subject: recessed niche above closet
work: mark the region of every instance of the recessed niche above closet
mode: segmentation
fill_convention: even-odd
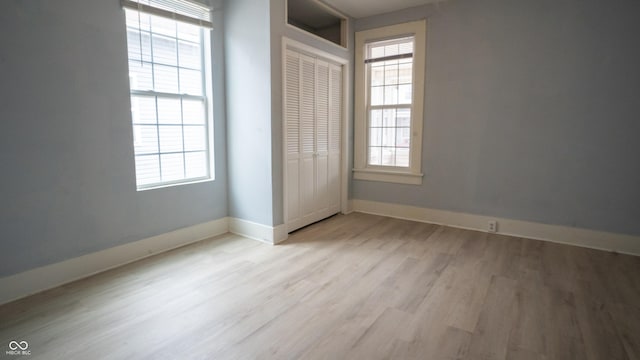
[[[320,0],[287,0],[287,20],[288,24],[322,38],[343,47],[347,48],[347,17],[341,14]]]

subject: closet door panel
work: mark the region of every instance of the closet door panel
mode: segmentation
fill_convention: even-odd
[[[301,54],[301,68],[300,115],[299,119],[300,127],[300,154],[301,158],[300,177],[300,199],[302,207],[302,218],[312,216],[315,209],[316,194],[315,177],[315,150],[316,146],[315,142],[316,134],[315,123],[316,101],[316,96],[315,59],[311,57]]]
[[[329,205],[329,181],[328,177],[329,133],[329,63],[317,59],[316,66],[316,163],[316,190],[317,196],[316,211],[322,211],[327,209]]]
[[[328,96],[329,104],[329,126],[328,130],[329,146],[328,175],[328,206],[336,211],[340,210],[340,185],[341,143],[341,134],[342,94],[342,68],[338,66],[331,64],[329,68],[329,92]]]
[[[285,120],[286,138],[287,144],[286,151],[287,171],[286,175],[287,193],[287,222],[298,220],[301,216],[300,205],[300,140],[299,136],[300,98],[300,58],[298,53],[288,50],[286,54],[285,89]]]
[[[287,208],[288,210],[287,221],[293,221],[298,219],[301,217],[300,200],[300,170],[299,161],[297,160],[289,160],[287,164]]]

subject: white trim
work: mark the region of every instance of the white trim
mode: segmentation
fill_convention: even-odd
[[[323,58],[325,60],[329,60],[336,63],[341,65],[345,65],[349,63],[349,60],[332,54],[319,49],[301,42],[297,41],[287,37],[283,36],[282,39],[282,51],[284,56],[286,56],[286,51],[287,47],[291,48],[291,49],[309,53],[311,55]]]
[[[342,65],[342,73],[343,77],[342,82],[343,86],[342,113],[342,127],[343,131],[342,136],[341,160],[342,164],[341,169],[341,212],[346,213],[350,212],[349,209],[348,197],[349,175],[349,159],[351,159],[351,147],[349,143],[350,136],[349,125],[351,122],[351,108],[352,104],[350,100],[351,88],[350,84],[351,76],[350,74],[351,70],[350,62],[348,61]]]
[[[400,183],[417,185],[422,184],[421,160],[422,156],[422,131],[424,119],[424,89],[426,65],[426,20],[421,20],[355,32],[355,79],[354,108],[355,112],[354,125],[354,169],[354,179]],[[367,165],[368,119],[368,82],[367,69],[364,62],[366,44],[373,41],[379,41],[409,35],[414,35],[413,72],[412,80],[413,90],[411,108],[411,132],[410,161],[409,168],[391,167],[383,169]]]
[[[269,244],[274,245],[287,239],[288,235],[285,224],[283,224],[273,227],[237,218],[229,218],[229,232]]]
[[[417,221],[443,225],[460,228],[487,232],[487,224],[490,219],[498,222],[498,233],[513,236],[546,241],[627,254],[640,256],[640,236],[626,235],[565,226],[553,225],[503,218],[447,211],[403,205],[362,200],[353,200],[354,211],[359,212]]]
[[[349,214],[353,212],[354,212],[354,206],[353,204],[354,200],[349,199],[347,202],[347,211],[344,212],[345,215]]]
[[[353,168],[354,179],[359,180],[377,181],[398,183],[407,184],[418,185],[422,184],[423,174],[406,173],[393,171],[372,169],[354,169]]]
[[[2,304],[74,281],[154,255],[219,235],[223,234],[228,232],[228,217],[215,220],[191,226],[148,238],[85,255],[60,262],[44,266],[6,277],[0,279],[0,304]]]

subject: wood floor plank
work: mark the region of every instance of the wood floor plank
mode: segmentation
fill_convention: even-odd
[[[432,359],[556,359],[623,360],[640,358],[640,258],[545,242],[357,213],[336,216],[296,231],[282,244],[273,247],[231,233],[152,257],[84,279],[0,307],[0,345],[15,339],[29,341],[32,359]]]
[[[516,305],[517,281],[499,276],[493,276],[490,284],[481,314],[473,334],[468,359],[499,360],[506,359],[508,347],[509,336],[516,321],[517,311]]]

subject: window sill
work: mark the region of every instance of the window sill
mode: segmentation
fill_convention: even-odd
[[[422,185],[423,174],[419,174],[413,173],[384,170],[370,169],[353,169],[353,176],[355,180],[362,180],[395,183],[418,185]]]
[[[191,185],[200,183],[211,182],[215,180],[213,177],[207,177],[205,178],[200,178],[192,179],[184,181],[180,181],[167,183],[163,183],[145,186],[146,187],[137,187],[137,191],[139,192],[143,191],[159,189],[172,187],[184,185]]]

